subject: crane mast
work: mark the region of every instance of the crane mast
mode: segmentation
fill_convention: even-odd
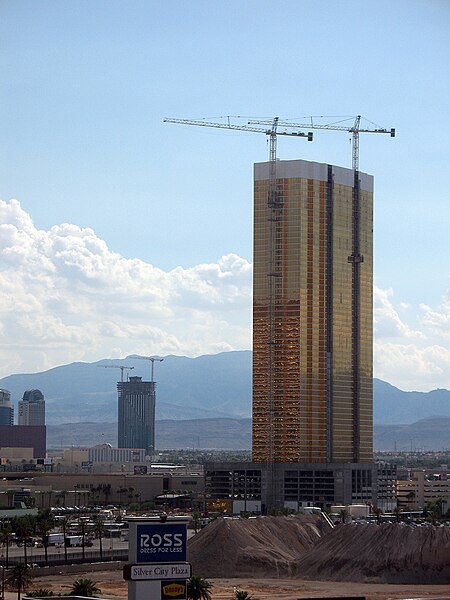
[[[162,358],[151,357],[145,356],[135,356],[134,358],[145,360],[147,360],[151,362],[151,377],[150,381],[155,384],[154,379],[154,363],[157,362],[162,362],[165,360]]]

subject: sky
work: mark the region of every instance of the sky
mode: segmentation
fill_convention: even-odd
[[[193,356],[251,347],[252,207],[252,163],[268,160],[266,135],[166,124],[163,117],[215,120],[224,115],[302,121],[311,115],[361,116],[385,128],[396,127],[397,136],[360,134],[360,169],[375,176],[374,375],[408,391],[450,387],[450,210],[448,201],[450,4],[447,0],[332,1],[316,0],[141,1],[137,0],[1,0],[0,17],[0,376],[45,370],[62,363],[124,357],[129,354]],[[282,159],[304,159],[351,167],[351,148],[348,133],[316,131],[312,144],[303,139],[279,138],[277,155]]]

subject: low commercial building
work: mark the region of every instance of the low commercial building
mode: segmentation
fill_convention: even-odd
[[[33,458],[46,458],[46,426],[42,425],[0,425],[0,445],[4,448],[10,447],[31,448],[33,449]]]
[[[397,493],[398,505],[403,508],[410,510],[420,510],[424,508],[428,502],[434,502],[438,500],[450,501],[450,472],[445,465],[439,469],[411,469],[405,478],[397,480]]]
[[[199,468],[195,470],[180,466],[168,465],[166,469],[161,466],[154,471],[150,465],[146,474],[113,473],[91,473],[87,472],[73,473],[38,472],[29,474],[21,479],[16,475],[6,472],[4,478],[0,480],[0,498],[5,497],[5,507],[15,493],[25,489],[29,490],[38,507],[65,506],[90,506],[98,504],[128,504],[132,502],[154,502],[156,498],[170,492],[190,496],[194,498],[203,497],[204,489],[204,478],[203,473]]]
[[[144,474],[147,472],[149,463],[146,459],[146,449],[116,448],[112,447],[111,444],[105,443],[89,448],[69,448],[64,450],[62,457],[53,457],[53,470],[60,473],[76,473],[80,472],[101,473],[129,473]]]
[[[209,504],[223,505],[226,511],[235,514],[243,511],[266,514],[267,509],[268,479],[275,483],[275,490],[271,490],[271,495],[275,492],[277,504],[295,510],[309,506],[325,508],[335,504],[376,503],[377,470],[375,465],[370,464],[366,465],[341,463],[275,463],[270,465],[258,463],[206,463],[205,468],[205,489]]]

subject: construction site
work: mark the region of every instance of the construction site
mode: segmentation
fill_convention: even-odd
[[[402,523],[368,524],[360,523],[340,524],[334,527],[320,515],[292,515],[288,516],[245,518],[220,518],[210,523],[191,538],[188,547],[188,561],[192,564],[193,572],[211,581],[212,600],[229,600],[236,589],[245,590],[256,600],[346,597],[363,597],[369,600],[378,600],[418,598],[448,599],[450,578],[450,531],[448,526],[408,525]],[[44,575],[42,568],[34,580],[33,587],[45,586],[56,594],[65,592],[68,587],[67,576],[75,578],[81,575],[92,578],[102,590],[102,597],[125,600],[127,596],[126,582],[122,578],[122,563],[101,563],[96,565],[73,565],[69,567],[56,567]],[[7,593],[8,600],[13,600],[13,593]]]

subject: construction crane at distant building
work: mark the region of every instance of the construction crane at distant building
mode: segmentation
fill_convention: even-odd
[[[263,133],[270,138],[269,160],[276,160],[277,136],[307,137],[308,141],[313,141],[313,133],[309,130],[307,134],[297,131],[301,129],[310,129],[348,132],[352,134],[352,170],[359,171],[359,133],[370,133],[387,134],[395,138],[395,128],[384,128],[368,121],[374,127],[361,127],[362,116],[358,115],[355,117],[338,117],[339,121],[328,123],[322,123],[314,122],[314,119],[327,119],[332,117],[309,117],[310,123],[298,123],[287,120],[282,120],[278,117],[269,120],[243,117],[220,117],[227,122],[213,122],[200,119],[200,120],[165,118],[163,122],[198,126],[259,133]],[[230,119],[247,120],[247,124],[233,123]],[[352,124],[344,124],[351,119]],[[280,130],[281,126],[285,130]]]
[[[163,362],[163,358],[152,357],[142,356],[134,356],[133,358],[141,359],[143,360],[147,360],[151,362],[151,377],[150,381],[154,384],[154,363],[157,362]]]
[[[125,381],[124,380],[124,370],[133,370],[134,366],[111,365],[97,365],[97,367],[106,368],[117,368],[121,370],[121,382]]]

